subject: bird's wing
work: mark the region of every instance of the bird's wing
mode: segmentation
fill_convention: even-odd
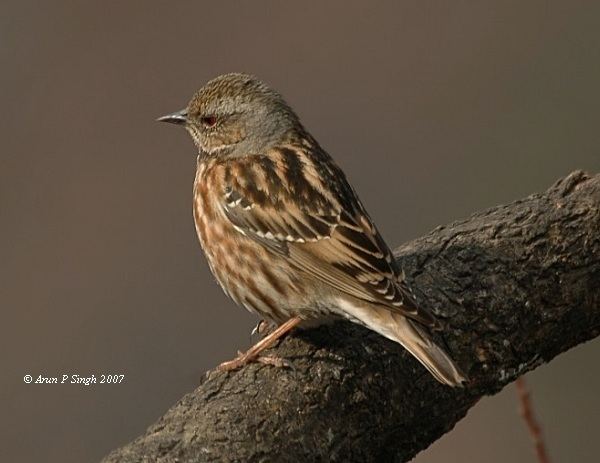
[[[399,270],[390,251],[339,168],[330,161],[324,167],[304,158],[292,149],[284,150],[277,163],[264,157],[250,167],[252,182],[248,181],[248,171],[242,176],[229,176],[222,202],[224,212],[237,231],[286,258],[295,266],[338,290],[360,299],[385,306],[430,326],[435,326],[435,319],[427,311],[417,308],[408,289],[401,280]]]

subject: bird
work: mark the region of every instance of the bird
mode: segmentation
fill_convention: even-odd
[[[440,382],[452,387],[465,385],[466,377],[449,355],[432,340],[431,331],[441,329],[441,324],[431,312],[419,306],[405,281],[403,272],[342,170],[302,124],[297,114],[279,93],[252,75],[241,73],[229,73],[213,78],[194,94],[185,109],[161,117],[156,120],[182,126],[187,130],[197,150],[197,166],[193,189],[193,209],[195,228],[210,269],[225,293],[238,304],[278,327],[248,350],[218,367],[222,370],[233,370],[260,359],[262,352],[291,330],[338,319],[346,319],[359,324],[403,346]]]

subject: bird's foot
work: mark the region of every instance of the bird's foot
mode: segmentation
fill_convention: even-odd
[[[249,355],[249,352],[238,352],[238,357],[232,360],[221,363],[217,368],[218,371],[230,371],[238,369],[250,363],[259,363],[265,365],[269,365],[278,368],[292,368],[292,364],[287,360],[283,358],[275,356]]]
[[[238,352],[238,357],[232,360],[223,363],[218,366],[216,370],[223,371],[230,371],[240,368],[249,363],[256,362],[279,367],[291,366],[287,360],[271,356],[261,356],[260,353],[272,346],[278,340],[301,322],[300,317],[294,317],[284,323],[253,346],[247,352]]]
[[[275,356],[259,356],[256,360],[257,362],[265,365],[269,365],[278,368],[285,368],[294,369],[292,363],[287,359]]]
[[[238,350],[238,355],[235,359],[221,363],[217,368],[218,371],[231,371],[242,367],[257,360],[258,357],[254,355],[249,355],[249,351],[247,352],[239,352]]]

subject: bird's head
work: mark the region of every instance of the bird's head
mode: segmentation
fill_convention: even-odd
[[[217,77],[207,83],[194,95],[185,109],[159,118],[158,121],[174,123],[185,126],[202,156],[231,156],[261,153],[278,142],[291,130],[299,124],[297,117],[279,94],[254,77],[246,74],[232,73]]]

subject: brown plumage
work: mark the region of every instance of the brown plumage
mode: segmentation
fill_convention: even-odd
[[[446,353],[431,341],[427,328],[438,328],[439,324],[428,310],[417,307],[388,246],[383,240],[342,171],[302,126],[297,116],[278,94],[250,75],[228,74],[210,81],[194,96],[186,109],[160,119],[185,125],[199,151],[196,179],[194,183],[194,215],[198,236],[212,272],[227,294],[235,301],[264,318],[283,325],[278,336],[304,321],[343,317],[362,324],[403,345],[441,382],[453,386],[461,384],[465,378]],[[259,352],[273,342],[276,337],[269,338],[236,360],[223,365],[232,369],[257,357]]]

